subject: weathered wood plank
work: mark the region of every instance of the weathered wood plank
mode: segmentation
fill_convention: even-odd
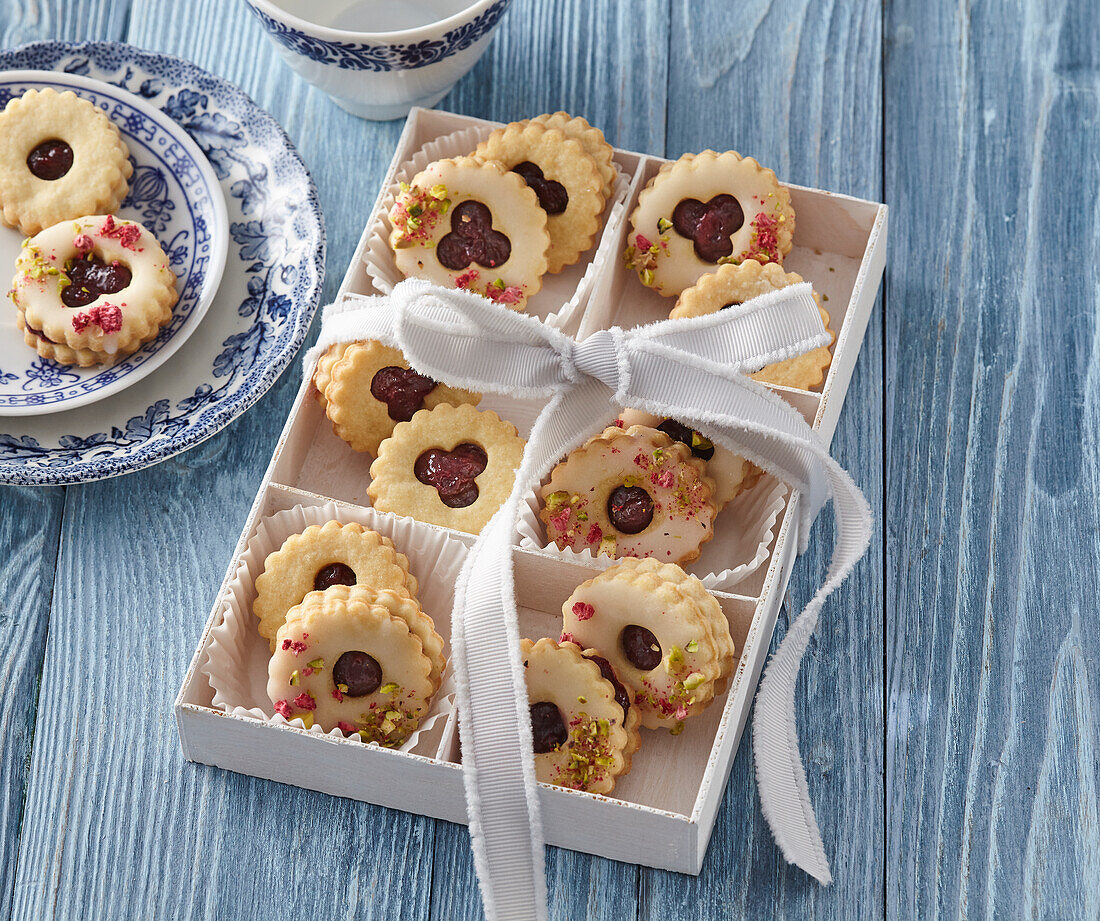
[[[1095,132],[1100,110],[1100,24],[1088,0],[1048,4],[943,6],[908,1],[890,5],[886,22],[886,200],[896,202],[893,261],[887,290],[898,305],[887,322],[887,456],[889,535],[887,914],[889,918],[1100,917],[1095,739],[1100,631],[1093,613],[1100,549],[1097,532],[1097,271],[1094,257],[1100,238],[1094,191],[1100,181]]]
[[[882,702],[882,554],[883,502],[881,373],[883,311],[876,306],[833,443],[833,454],[863,488],[877,519],[871,550],[847,584],[829,600],[800,673],[796,702],[800,739],[812,796],[836,883],[826,890],[782,861],[760,812],[752,763],[749,730],[738,753],[701,875],[697,879],[656,871],[642,871],[642,917],[708,919],[724,917],[872,918],[882,902],[881,828],[883,823]],[[881,12],[878,6],[859,2],[808,3],[780,2],[744,9],[736,30],[718,26],[729,16],[728,5],[715,2],[675,6],[670,47],[678,50],[670,68],[667,156],[708,148],[737,150],[775,169],[782,180],[881,199]],[[796,564],[785,609],[787,617],[797,615],[827,571],[832,531],[832,512],[826,508],[806,556]],[[782,617],[772,647],[784,636],[787,623]]]

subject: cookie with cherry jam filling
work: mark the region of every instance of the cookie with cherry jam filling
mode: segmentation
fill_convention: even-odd
[[[466,289],[517,310],[523,310],[529,297],[540,291],[550,245],[546,211],[540,206],[537,194],[519,174],[505,169],[501,164],[464,157],[433,162],[402,187],[389,213],[390,241],[397,269],[406,277],[423,278],[444,287]]]
[[[606,140],[601,130],[593,126],[582,116],[573,116],[563,111],[536,116],[532,119],[517,122],[521,127],[531,123],[537,123],[560,130],[569,138],[579,141],[590,156],[596,161],[603,183],[601,190],[605,202],[610,200],[616,175],[616,170],[613,164],[614,149]]]
[[[374,508],[476,535],[509,496],[526,445],[515,427],[490,411],[480,411],[469,405],[453,406],[445,403],[416,413],[410,421],[396,424],[391,437],[383,441],[370,471],[372,479],[368,489]]]
[[[707,475],[705,461],[692,456],[691,448],[650,427],[637,425],[624,429],[613,425],[584,444],[554,468],[547,483],[542,486],[539,516],[545,525],[548,539],[560,548],[613,557],[652,557],[671,562],[691,561],[699,556],[701,545],[713,537],[715,482]]]
[[[617,778],[629,773],[632,755],[640,745],[640,718],[629,691],[618,679],[610,662],[595,650],[584,650],[571,642],[543,638],[535,642],[525,638],[520,641],[528,694],[537,780],[542,782],[600,794],[611,793]]]
[[[477,148],[473,156],[479,160],[500,163],[505,169],[521,176],[538,197],[540,207],[546,212],[550,246],[547,256],[549,274],[554,274],[577,262],[583,253],[592,248],[600,225],[600,216],[604,209],[603,178],[597,163],[579,140],[567,137],[563,131],[535,122],[524,124],[511,124],[494,131]]]
[[[400,746],[417,727],[427,711],[438,685],[431,680],[432,664],[418,636],[410,629],[408,621],[377,602],[368,586],[339,586],[309,593],[289,611],[275,638],[275,649],[269,662],[267,692],[275,712],[288,720],[301,719],[308,729],[316,724],[326,731],[338,729],[348,736],[390,747]]]
[[[371,340],[334,346],[319,361],[314,376],[314,383],[335,433],[355,450],[376,456],[382,440],[390,436],[396,423],[410,420],[418,410],[446,403],[453,405],[480,403],[481,394],[447,386],[413,370],[400,351]]]
[[[749,260],[781,263],[792,247],[795,218],[788,189],[779,184],[774,173],[753,160],[731,151],[720,154],[710,150],[697,154],[687,154],[661,168],[644,189],[630,218],[631,226],[624,259],[637,273],[642,284],[665,296],[676,296],[722,264],[736,264]]]
[[[30,236],[62,221],[116,212],[125,197],[133,169],[126,145],[118,129],[100,108],[68,91],[60,93],[48,88],[40,90],[33,89],[10,101],[0,115],[0,215],[5,223]]]
[[[684,720],[701,713],[726,686],[735,664],[735,648],[727,620],[717,601],[696,577],[688,574],[678,566],[651,559],[626,559],[577,587],[563,605],[563,639],[600,650],[612,666],[619,680],[633,691],[635,705],[646,728],[668,728],[678,734]]]
[[[418,588],[417,580],[409,571],[408,558],[396,550],[390,539],[355,522],[344,524],[333,519],[320,526],[315,525],[287,538],[280,548],[267,556],[263,572],[256,580],[256,598],[252,609],[258,620],[258,632],[274,646],[276,633],[284,621],[288,610],[301,602],[308,592],[325,590],[335,585],[366,585],[376,589],[386,589],[415,598]]]

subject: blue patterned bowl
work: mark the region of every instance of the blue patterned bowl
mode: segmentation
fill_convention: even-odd
[[[246,0],[289,65],[306,80],[326,92],[338,105],[355,115],[374,120],[403,118],[413,106],[433,107],[474,64],[482,54],[511,0],[400,0],[358,0],[350,4],[344,0]],[[360,28],[369,24],[370,31],[350,31],[348,27]],[[428,24],[406,27],[420,21]]]
[[[0,108],[29,89],[70,90],[101,108],[121,131],[134,164],[130,190],[117,214],[140,223],[162,244],[177,279],[179,298],[170,321],[153,341],[111,367],[68,367],[37,356],[22,340],[10,302],[0,315],[0,416],[38,415],[72,409],[107,397],[146,377],[180,348],[196,328],[215,297],[225,266],[229,234],[224,194],[209,162],[187,132],[176,122],[135,95],[114,86],[77,75],[35,71],[0,72]],[[24,238],[14,229],[0,228],[0,272],[10,272]]]

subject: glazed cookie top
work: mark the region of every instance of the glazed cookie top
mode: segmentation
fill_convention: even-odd
[[[0,205],[4,222],[29,236],[61,221],[115,211],[124,198],[133,169],[126,146],[116,126],[98,107],[68,91],[60,93],[48,89],[27,91],[22,97],[12,99],[0,115]]]
[[[733,669],[735,649],[727,620],[716,600],[706,590],[700,581],[674,565],[651,560],[624,560],[579,586],[563,605],[563,639],[600,649],[611,663],[620,680],[632,689],[643,724],[648,728],[667,726],[677,732],[682,721],[703,711]]]
[[[719,512],[738,493],[746,471],[747,463],[743,458],[712,442],[704,435],[673,419],[660,417],[634,409],[624,409],[618,418],[624,429],[636,425],[646,426],[660,431],[689,448],[693,457],[704,461],[707,473],[715,482],[714,501]]]
[[[477,148],[474,155],[478,160],[498,162],[506,169],[521,176],[538,197],[539,203],[547,215],[550,246],[547,256],[549,273],[556,273],[575,262],[593,245],[606,199],[602,193],[603,179],[598,165],[579,140],[568,138],[561,130],[533,122],[526,124],[512,124],[494,131]]]
[[[413,370],[400,351],[371,340],[346,345],[339,354],[328,361],[320,360],[314,377],[315,385],[325,384],[324,404],[336,434],[357,451],[377,455],[382,440],[390,436],[397,422],[409,421],[418,410],[446,403],[453,405],[479,403],[482,395],[442,384]]]
[[[66,345],[71,349],[114,355],[156,330],[176,300],[175,279],[166,255],[151,233],[140,224],[107,216],[87,216],[74,221],[63,221],[26,240],[17,260],[11,295],[28,328],[52,342]]]
[[[389,216],[393,229],[390,238],[397,268],[407,277],[425,278],[445,287],[468,289],[520,311],[528,298],[540,290],[550,244],[546,215],[536,194],[519,174],[507,171],[499,164],[466,157],[436,161],[415,176],[408,186],[403,185]]]
[[[588,658],[575,644],[543,638],[535,642],[523,638],[520,643],[528,694],[537,779],[542,782],[605,795],[613,789],[616,778],[629,770],[631,753],[638,748],[639,715],[631,708],[626,688],[614,678],[605,678],[600,663],[611,669],[606,659]]]
[[[402,744],[417,727],[427,710],[435,688],[430,679],[431,663],[405,620],[372,601],[361,586],[339,587],[309,593],[289,614],[277,633],[275,650],[269,662],[267,692],[275,711],[286,719],[302,718],[308,728],[315,723],[327,731],[334,729],[392,748]]]
[[[704,461],[692,457],[691,449],[657,430],[638,425],[623,429],[613,425],[587,442],[555,467],[548,482],[541,488],[542,507],[539,512],[549,539],[562,549],[583,550],[614,557],[653,557],[669,561],[688,561],[699,557],[701,544],[713,538],[714,481],[706,475]]]
[[[509,496],[526,445],[514,426],[490,411],[480,411],[471,406],[442,404],[432,409],[419,410],[409,422],[397,423],[390,438],[383,441],[370,471],[372,480],[367,490],[375,508],[476,535]]]
[[[776,263],[761,264],[752,259],[737,265],[722,265],[716,272],[703,276],[694,286],[683,291],[670,314],[670,318],[693,317],[710,314],[729,307],[738,306],[751,298],[803,282],[802,276],[792,272],[786,272]],[[755,380],[807,390],[819,387],[831,362],[830,346],[822,346],[803,354],[766,366],[750,376]],[[820,294],[814,290],[813,295],[832,343],[836,339],[829,326],[830,318],[823,306]]]
[[[631,232],[627,240],[626,262],[637,271],[641,282],[664,296],[675,296],[721,264],[742,262],[748,259],[780,263],[791,248],[795,221],[789,190],[779,184],[773,172],[732,151],[720,154],[710,150],[697,154],[688,154],[665,166],[647,183],[631,216]]]
[[[366,584],[378,589],[391,589],[400,594],[415,595],[418,589],[417,579],[409,572],[408,559],[396,550],[389,539],[354,522],[346,524],[333,520],[321,526],[315,525],[287,538],[279,549],[269,554],[264,563],[264,571],[255,581],[257,596],[252,609],[259,621],[258,632],[272,643],[290,608],[298,604],[308,592],[338,585]]]

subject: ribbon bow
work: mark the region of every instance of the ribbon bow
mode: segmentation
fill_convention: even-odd
[[[305,359],[308,374],[325,348],[341,342],[372,338],[399,349],[417,371],[461,388],[548,400],[534,422],[512,493],[472,546],[456,589],[451,641],[471,839],[487,919],[543,919],[546,915],[543,840],[525,681],[519,651],[512,546],[520,503],[562,456],[585,441],[600,422],[608,424],[623,406],[678,420],[764,469],[800,493],[799,550],[804,551],[813,520],[828,498],[834,499],[837,537],[828,577],[786,635],[760,682],[754,717],[754,756],[763,812],[785,857],[827,884],[831,880],[797,745],[793,694],[798,668],[825,598],[842,582],[869,545],[871,515],[862,494],[798,411],[744,373],[828,343],[809,284],[798,284],[705,317],[665,321],[629,330],[611,328],[578,342],[534,318],[508,310],[469,292],[446,290],[412,278],[399,284],[387,298],[348,295],[326,309],[320,339]]]

